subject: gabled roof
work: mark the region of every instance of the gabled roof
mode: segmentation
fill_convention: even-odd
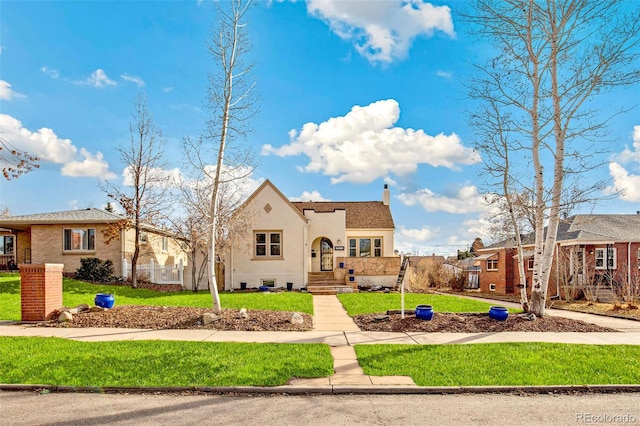
[[[302,214],[306,210],[312,210],[319,213],[333,212],[337,210],[344,210],[346,217],[346,229],[394,229],[395,227],[389,206],[380,201],[365,201],[363,202],[291,202]]]
[[[558,229],[557,242],[561,243],[636,242],[640,242],[640,214],[596,214],[590,215],[582,214],[570,217],[560,221]],[[515,238],[510,238],[485,247],[478,251],[483,252],[496,249],[515,246]],[[530,233],[522,236],[522,241],[525,246],[534,244],[534,234]]]

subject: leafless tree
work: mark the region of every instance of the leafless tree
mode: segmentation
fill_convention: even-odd
[[[638,8],[629,16],[621,11],[622,1],[560,0],[477,0],[473,11],[464,17],[476,27],[477,33],[491,42],[497,53],[486,65],[478,67],[479,77],[474,81],[471,96],[485,105],[484,111],[499,111],[493,122],[500,139],[508,143],[509,167],[503,170],[508,189],[502,193],[521,193],[527,187],[533,198],[534,266],[529,310],[539,316],[544,315],[546,298],[559,221],[562,215],[563,197],[576,191],[566,186],[566,177],[583,174],[598,165],[591,162],[599,152],[592,143],[602,137],[608,120],[597,107],[597,96],[619,86],[626,86],[637,83],[640,79],[637,63],[640,40],[640,14]],[[488,150],[482,154],[496,165],[504,160],[505,153]],[[585,199],[597,191],[601,184],[577,191]]]
[[[102,186],[102,190],[124,210],[125,219],[111,226],[106,230],[105,236],[108,243],[120,237],[122,231],[134,228],[134,251],[131,259],[132,271],[131,286],[137,288],[137,264],[140,253],[140,236],[143,223],[156,224],[164,216],[162,211],[166,201],[165,190],[169,182],[165,170],[167,166],[163,157],[164,149],[164,140],[149,111],[146,95],[138,94],[133,103],[134,110],[129,127],[130,139],[128,146],[119,147],[120,159],[125,168],[124,174],[125,180],[123,187],[106,181]]]
[[[19,176],[39,167],[39,158],[17,149],[8,141],[1,137],[0,138],[0,165],[2,169],[2,174],[6,180],[10,180],[18,178]]]
[[[208,89],[207,106],[210,113],[206,136],[198,140],[215,145],[215,166],[212,170],[212,184],[209,203],[209,260],[210,288],[212,296],[214,313],[221,310],[215,273],[217,237],[220,229],[221,186],[227,181],[223,173],[234,165],[248,164],[241,159],[246,158],[247,151],[232,142],[244,138],[251,129],[250,121],[256,112],[255,80],[252,79],[253,64],[245,62],[251,50],[251,45],[248,38],[247,24],[246,19],[251,2],[243,0],[232,0],[226,3],[218,3],[217,15],[218,25],[208,45],[208,50],[214,61],[215,70],[210,73],[210,83]],[[237,174],[231,173],[232,179],[238,179]],[[228,6],[229,10],[222,9]],[[208,173],[203,167],[203,172]]]

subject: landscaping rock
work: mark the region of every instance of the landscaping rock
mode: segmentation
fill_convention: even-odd
[[[378,315],[374,317],[374,321],[378,322],[389,321],[390,319],[390,315]]]
[[[537,316],[533,313],[524,313],[517,316],[528,321],[532,321],[536,320]]]
[[[89,309],[89,312],[103,312],[108,310],[109,309],[97,306],[94,306]]]
[[[201,318],[203,326],[204,325],[208,325],[214,322],[219,320],[219,318],[216,314],[212,313],[204,313]]]
[[[237,317],[240,319],[248,319],[247,309],[245,308],[241,308],[239,312]]]
[[[291,314],[290,323],[293,324],[302,324],[304,323],[304,319],[303,318],[299,313],[295,312]]]
[[[64,311],[62,311],[58,317],[58,322],[70,322],[73,320],[73,316],[70,312]]]

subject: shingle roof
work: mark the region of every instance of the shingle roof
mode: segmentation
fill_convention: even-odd
[[[0,223],[5,224],[42,224],[65,223],[99,223],[116,222],[126,218],[117,214],[108,212],[104,210],[93,208],[65,211],[11,216],[0,218]]]
[[[594,214],[592,215],[576,215],[560,221],[558,229],[557,242],[579,241],[592,242],[604,241],[625,242],[635,242],[640,241],[640,215],[636,214]],[[486,251],[492,249],[515,246],[515,241],[513,237],[490,245],[481,250]],[[534,233],[521,236],[524,245],[530,245],[534,243]]]
[[[345,210],[346,220],[346,228],[351,229],[366,229],[370,228],[387,229],[394,229],[395,227],[389,206],[380,201],[366,201],[364,202],[291,202],[295,207],[303,213],[306,210],[312,210],[317,213],[328,212],[332,212],[338,210]]]

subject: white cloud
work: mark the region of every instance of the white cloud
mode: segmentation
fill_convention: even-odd
[[[623,166],[616,162],[609,163],[609,172],[614,182],[612,186],[607,188],[605,192],[611,194],[621,192],[620,199],[630,202],[640,202],[640,175],[634,175],[629,173]]]
[[[332,183],[346,182],[361,183],[369,183],[378,178],[385,178],[391,173],[399,176],[403,176],[415,173],[419,164],[458,169],[458,164],[473,164],[479,162],[479,155],[472,149],[463,146],[457,134],[429,136],[422,130],[406,129],[392,126],[399,118],[400,110],[397,101],[390,99],[375,102],[365,107],[354,106],[348,114],[342,117],[334,117],[320,124],[310,122],[305,124],[299,133],[293,129],[289,132],[291,143],[278,148],[268,145],[263,146],[262,155],[274,154],[283,157],[303,154],[309,157],[310,163],[302,169],[307,172],[321,172],[332,177]]]
[[[445,79],[450,80],[453,78],[453,74],[451,72],[442,70],[438,70],[436,73],[437,76]]]
[[[636,163],[636,166],[640,165],[640,126],[634,126],[633,137],[633,151],[626,145],[624,150],[619,154],[613,156],[614,161],[609,164],[609,171],[610,175],[613,179],[613,185],[605,189],[605,193],[611,194],[620,193],[620,200],[631,202],[640,202],[640,175],[631,174],[622,164]]]
[[[58,70],[54,69],[51,69],[45,66],[41,68],[41,71],[52,78],[55,79],[59,78],[59,74]]]
[[[300,196],[296,197],[292,197],[291,196],[290,201],[316,201],[314,202],[330,201],[329,199],[325,199],[320,193],[319,191],[315,190],[314,190],[310,192],[308,191],[303,191],[303,192]]]
[[[163,93],[168,93],[172,91],[173,91],[174,88],[172,87],[164,87],[163,89]]]
[[[78,177],[97,177],[103,179],[110,179],[116,176],[115,174],[109,171],[109,164],[103,159],[103,155],[101,152],[97,152],[95,156],[88,152],[85,148],[81,148],[80,153],[84,158],[82,161],[72,161],[63,165],[61,172],[63,176]]]
[[[34,132],[24,127],[20,121],[6,114],[0,114],[0,136],[12,144],[17,149],[39,157],[41,162],[47,162],[55,164],[62,164],[62,174],[66,176],[84,176],[103,177],[111,175],[108,169],[108,165],[103,159],[99,152],[94,156],[82,147],[79,151],[82,158],[78,161],[78,149],[70,139],[59,138],[52,129],[42,128]]]
[[[88,85],[97,88],[103,88],[107,86],[116,86],[117,82],[113,80],[108,77],[104,70],[98,69],[92,73],[86,80],[78,81],[74,81],[74,83],[82,85]]]
[[[135,84],[139,87],[143,87],[145,86],[145,82],[144,81],[141,77],[137,76],[127,75],[129,74],[124,74],[120,76],[124,81],[131,82]]]
[[[409,206],[420,205],[425,211],[430,212],[442,211],[457,214],[485,211],[487,206],[483,196],[479,193],[477,187],[472,185],[461,187],[446,195],[436,194],[427,188],[422,189],[412,193],[407,193],[399,194],[397,197],[404,205]]]
[[[416,229],[410,229],[403,226],[399,226],[396,232],[396,236],[404,240],[410,240],[412,244],[418,242],[421,243],[426,242],[434,237],[434,232],[430,227],[426,226],[422,228]]]
[[[621,163],[635,162],[640,163],[640,125],[638,126],[634,126],[633,137],[633,150],[629,149],[627,145],[621,153],[614,156],[614,159]]]
[[[6,81],[0,79],[0,99],[5,100],[10,100],[16,98],[22,98],[26,97],[25,95],[15,91],[12,89],[12,85]]]
[[[414,39],[419,36],[431,37],[438,30],[452,37],[455,35],[450,7],[445,6],[435,6],[422,0],[349,1],[339,0],[307,0],[307,9],[310,14],[324,20],[339,37],[354,43],[357,51],[371,62],[391,62],[405,57]]]

